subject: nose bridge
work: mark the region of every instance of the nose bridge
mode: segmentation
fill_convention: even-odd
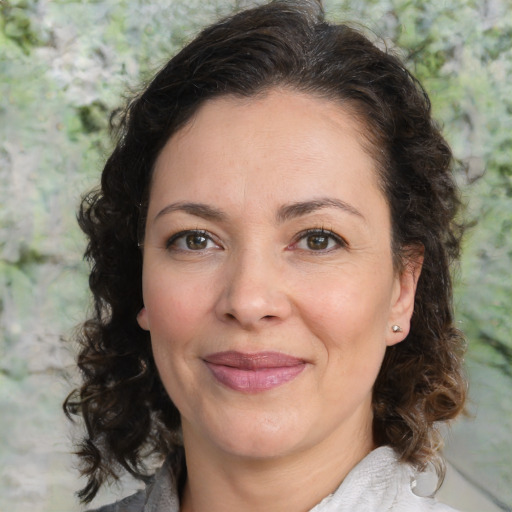
[[[245,328],[251,328],[271,320],[283,319],[289,314],[291,307],[285,290],[282,285],[282,272],[278,256],[263,243],[259,243],[238,249],[230,258],[222,295],[219,300],[218,311],[222,318],[237,322]]]

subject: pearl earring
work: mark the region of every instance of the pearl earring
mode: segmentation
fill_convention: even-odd
[[[398,333],[403,332],[402,328],[398,325],[394,324],[396,325],[391,326],[393,327],[391,328],[393,333]]]

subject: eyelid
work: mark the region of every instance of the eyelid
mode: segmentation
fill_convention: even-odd
[[[169,237],[168,238],[165,243],[165,249],[171,249],[173,245],[179,239],[191,234],[203,236],[214,243],[214,244],[220,248],[222,248],[221,244],[216,237],[209,232],[203,229],[184,229],[186,230],[181,230],[174,234]],[[186,251],[188,252],[202,252],[199,250],[195,251],[191,250]],[[184,249],[175,249],[180,250],[185,251]]]
[[[323,228],[310,228],[300,232],[295,236],[294,240],[289,247],[291,248],[296,245],[300,241],[306,237],[313,235],[326,236],[336,241],[339,247],[349,247],[348,242],[342,237],[333,231],[322,227]],[[328,252],[333,249],[325,250],[314,251],[312,249],[311,252],[316,252],[320,253],[324,252]]]

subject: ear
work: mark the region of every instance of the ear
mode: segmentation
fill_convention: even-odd
[[[139,312],[137,315],[137,321],[139,326],[144,330],[149,331],[149,322],[147,310],[144,306]]]
[[[414,309],[415,296],[418,280],[420,276],[423,263],[424,248],[422,247],[415,249],[407,259],[406,263],[396,275],[391,306],[388,328],[386,334],[386,344],[390,346],[402,341],[406,338],[410,331],[410,322]],[[396,333],[393,329],[394,325],[400,328]]]

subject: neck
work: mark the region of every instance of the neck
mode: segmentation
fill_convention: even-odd
[[[371,433],[371,424],[361,431],[333,439],[325,439],[322,443],[295,453],[274,458],[260,459],[239,456],[219,451],[184,429],[184,436],[188,478],[182,498],[181,512],[233,512],[243,510],[247,512],[266,511],[264,512],[308,511],[328,495],[334,492],[352,468],[374,448]]]

